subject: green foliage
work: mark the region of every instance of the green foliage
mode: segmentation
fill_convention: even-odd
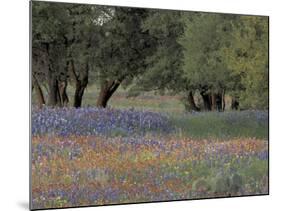
[[[67,33],[67,29],[61,26],[66,26],[68,23],[67,14],[65,8],[66,5],[68,8],[68,5],[60,4],[55,4],[48,2],[38,2],[34,1],[36,2],[32,2],[32,21],[33,25],[32,29],[33,31],[32,36],[33,34],[33,40],[34,44],[38,42],[50,43],[55,42],[59,42],[59,41],[63,42],[63,35]]]
[[[116,128],[112,129],[112,130],[109,135],[112,137],[118,137],[127,136],[128,135],[126,131],[121,128]]]
[[[68,14],[68,24],[64,27],[68,27],[68,32],[65,36],[65,42],[67,49],[68,61],[73,61],[74,66],[74,70],[78,80],[81,80],[82,76],[88,75],[88,71],[92,72],[94,67],[94,57],[92,49],[95,45],[95,36],[92,36],[99,30],[99,25],[97,22],[103,14],[103,8],[101,7],[76,4],[72,5],[71,3],[71,7],[64,7]],[[69,76],[72,76],[70,72],[68,72]]]
[[[227,65],[233,72],[233,74],[240,76],[243,89],[235,90],[237,92],[241,99],[242,106],[246,108],[268,108],[268,82],[269,78],[268,44],[268,17],[248,16],[241,16],[233,25],[233,30],[230,41],[230,45],[221,49],[222,58],[227,61]]]
[[[147,14],[146,9],[125,8],[117,7],[112,7],[110,10],[111,16],[109,20],[99,26],[99,31],[95,35],[95,44],[93,48],[95,73],[96,79],[102,83],[105,80],[117,80],[125,85],[130,84],[133,78],[145,71],[144,60],[146,56],[146,47],[148,40],[147,33],[143,32],[141,27],[142,21],[146,18]]]
[[[201,178],[197,180],[193,183],[193,191],[197,191],[203,194],[204,195],[205,193],[211,189],[210,183],[204,179]]]
[[[239,194],[243,187],[243,181],[242,176],[238,175],[240,174],[234,173],[235,174],[228,173],[228,174],[221,175],[223,174],[218,174],[215,178],[215,185],[213,191],[217,193],[229,193],[229,195],[232,195]]]
[[[198,90],[207,89],[208,92],[217,92],[221,90],[227,91],[229,95],[240,99],[242,108],[268,108],[268,18],[251,16],[240,16],[217,14],[191,13],[184,16],[186,24],[185,34],[181,37],[180,42],[185,47],[184,58],[184,77],[187,81],[189,90]]]
[[[56,197],[58,198],[54,199],[52,206],[49,207],[62,207],[66,206],[67,202],[67,200],[60,198],[62,197]]]
[[[40,79],[46,79],[46,80],[50,77],[47,72],[51,70],[52,74],[56,77],[62,77],[65,75],[65,71],[64,67],[67,58],[66,47],[64,44],[64,37],[67,33],[68,29],[65,27],[68,23],[67,15],[66,11],[62,5],[58,5],[47,2],[32,2],[32,32],[33,64],[33,73],[38,75]]]
[[[268,170],[267,161],[262,161],[262,162],[256,159],[252,159],[251,162],[251,166],[250,164],[249,169],[241,169],[240,171],[244,174],[246,178],[251,179],[254,184],[256,180],[262,179],[263,175],[262,172],[267,172]]]
[[[232,182],[231,183],[230,190],[237,193],[237,192],[241,191],[240,190],[243,186],[242,187],[243,183],[243,180],[241,176],[239,174],[235,173],[232,177],[231,180]]]
[[[92,6],[77,4],[71,4],[61,3],[59,4],[47,2],[33,2],[32,4],[33,10],[32,16],[33,30],[33,47],[39,48],[43,48],[44,44],[49,46],[48,60],[54,60],[49,62],[54,66],[54,72],[58,72],[57,64],[61,65],[60,69],[66,70],[66,62],[70,60],[74,61],[76,71],[79,77],[79,73],[85,69],[85,64],[93,60],[90,48],[91,46],[93,33],[97,30],[98,24],[96,21],[100,18],[103,8],[101,7]],[[70,74],[66,72],[63,74]]]
[[[230,178],[226,175],[220,175],[216,177],[215,190],[215,192],[222,193],[226,193],[230,191],[231,182]]]
[[[188,82],[191,89],[201,89],[203,86],[214,91],[226,88],[231,78],[230,70],[227,67],[220,55],[220,49],[224,46],[228,44],[227,38],[231,32],[230,22],[233,18],[232,16],[217,14],[195,13],[190,13],[192,14],[185,15],[184,18],[186,25],[185,33],[179,41],[185,47],[184,58],[184,76]]]
[[[142,91],[151,91],[149,90],[158,91],[171,90],[178,85],[178,80],[180,79],[182,62],[181,59],[183,55],[182,52],[182,46],[177,42],[177,38],[183,34],[184,25],[181,19],[181,12],[173,11],[155,10],[151,10],[147,19],[143,22],[142,26],[143,30],[149,34],[150,42],[148,48],[149,52],[149,56],[147,56],[145,61],[146,65],[146,70],[144,74],[136,81],[136,85],[131,88],[130,92],[137,94]]]

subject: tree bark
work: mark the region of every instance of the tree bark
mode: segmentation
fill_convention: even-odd
[[[236,97],[232,97],[231,104],[231,109],[236,110],[240,109],[239,108],[239,102],[237,98]]]
[[[85,82],[83,79],[82,81],[78,80],[76,83],[76,86],[74,98],[74,107],[77,108],[81,107],[82,105],[82,101],[84,93],[84,91],[86,87],[88,82]]]
[[[225,106],[224,98],[224,94],[223,91],[220,91],[216,92],[212,92],[211,95],[211,110],[214,111],[223,111]]]
[[[212,92],[211,95],[211,110],[214,111],[216,110],[216,97],[217,99],[216,93]]]
[[[111,81],[106,80],[105,81],[101,83],[101,87],[99,95],[96,103],[97,107],[101,107],[105,108],[106,107],[109,100],[113,94],[117,89],[120,86],[121,82],[120,80],[109,80]]]
[[[85,90],[88,84],[88,74],[89,70],[88,63],[86,65],[85,71],[81,72],[79,76],[77,75],[75,69],[74,62],[72,59],[70,62],[70,70],[73,77],[75,81],[75,87],[74,102],[73,106],[76,108],[78,108],[82,106],[82,101],[84,93]]]
[[[54,70],[53,69],[53,65],[52,60],[50,54],[50,45],[49,43],[45,43],[46,49],[47,54],[49,58],[48,70],[47,73],[48,87],[49,91],[48,100],[48,105],[51,106],[61,106],[61,102],[60,98],[58,82],[57,77]]]
[[[51,106],[60,106],[60,97],[59,92],[58,81],[53,71],[52,70],[51,65],[49,65],[48,76],[48,90],[49,88],[48,105]]]
[[[37,97],[39,107],[42,107],[45,103],[45,99],[43,93],[43,92],[39,83],[35,75],[33,75],[33,81],[32,88],[35,88],[35,92]]]
[[[69,99],[66,91],[67,87],[67,81],[62,81],[60,82],[59,83],[59,92],[61,101],[61,105],[63,106],[67,106],[67,105],[69,101]]]
[[[225,111],[225,91],[223,88],[222,95],[222,111]]]
[[[216,110],[220,112],[221,110],[222,112],[222,94],[220,93],[216,93],[215,96],[215,100],[214,104],[216,105]]]
[[[61,101],[59,91],[58,81],[55,76],[51,75],[50,74],[48,78],[49,92],[48,105],[51,106],[61,106]]]
[[[187,99],[190,106],[190,109],[194,111],[200,111],[200,108],[196,106],[195,100],[194,99],[193,92],[191,91],[189,91],[188,95],[188,99]]]
[[[204,105],[204,109],[208,111],[209,111],[213,108],[212,107],[211,97],[209,93],[206,93],[206,91],[201,91],[200,94],[202,97]]]

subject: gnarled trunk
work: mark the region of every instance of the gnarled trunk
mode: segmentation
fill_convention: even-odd
[[[120,80],[109,80],[111,81],[106,80],[101,83],[101,87],[99,95],[97,101],[96,105],[99,107],[103,107],[104,108],[106,107],[108,102],[110,98],[117,89],[120,86],[121,82]]]
[[[82,81],[78,80],[76,83],[76,87],[74,97],[74,107],[77,108],[81,107],[82,105],[82,100],[85,88],[86,88],[88,81],[87,82],[83,80]]]
[[[216,106],[216,110],[218,111],[222,111],[222,94],[220,93],[216,93],[215,96],[215,102],[213,102]]]
[[[225,91],[223,88],[222,95],[222,111],[225,111]]]
[[[196,106],[195,100],[194,99],[193,92],[191,91],[189,91],[187,100],[188,100],[189,105],[191,110],[196,111],[200,111],[200,108]]]
[[[69,101],[69,99],[66,91],[67,87],[67,81],[63,81],[59,82],[59,91],[61,103],[62,106],[67,106],[67,105]]]
[[[49,93],[48,104],[50,106],[61,106],[61,102],[59,90],[58,81],[55,76],[51,75],[49,75],[48,80]]]
[[[212,108],[212,96],[208,93],[205,91],[201,91],[200,94],[202,97],[204,105],[204,109],[208,111],[210,111]]]
[[[61,106],[61,101],[59,91],[58,81],[56,76],[53,70],[52,69],[51,65],[49,63],[48,76],[48,88],[49,92],[48,99],[48,105],[51,106]]]
[[[48,88],[49,92],[48,99],[48,105],[51,106],[61,106],[61,101],[59,92],[58,79],[56,73],[53,68],[53,62],[51,58],[50,60],[50,44],[48,43],[45,44],[46,48],[46,51],[49,58],[48,71],[47,75],[48,81]]]
[[[88,77],[89,67],[87,62],[85,70],[86,71],[80,72],[79,77],[77,74],[75,70],[75,68],[73,60],[71,60],[70,63],[70,71],[75,81],[75,88],[74,101],[73,106],[76,108],[78,108],[82,106],[82,101],[84,93],[85,90],[88,84]]]
[[[35,90],[35,91],[37,98],[39,107],[42,107],[45,103],[45,99],[43,93],[43,92],[39,83],[35,75],[33,75],[33,79],[32,88],[36,89]]]
[[[216,110],[216,97],[217,99],[216,93],[212,92],[211,95],[211,110],[214,111]]]
[[[211,105],[212,111],[224,111],[225,106],[224,95],[224,91],[219,91],[217,92],[212,92],[211,95]]]
[[[232,97],[231,102],[231,109],[236,110],[240,109],[239,108],[239,103],[238,98],[234,97]]]

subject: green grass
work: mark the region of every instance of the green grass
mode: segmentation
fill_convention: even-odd
[[[264,139],[268,139],[268,119],[267,111],[230,111],[226,112],[202,112],[195,114],[190,113],[182,114],[175,114],[171,115],[172,122],[176,127],[177,135],[189,137],[199,139],[206,139],[211,138],[220,139],[243,138],[249,137],[253,138]]]
[[[167,96],[155,95],[154,93],[150,92],[142,94],[136,97],[128,97],[127,92],[124,88],[120,87],[113,95],[109,101],[108,106],[113,108],[122,109],[134,108],[140,110],[148,110],[157,112],[172,113],[180,113],[184,111],[184,106],[180,101],[179,96]],[[94,86],[89,86],[85,91],[83,101],[83,105],[88,106],[95,106],[98,95],[98,89]],[[74,91],[69,90],[71,96],[73,91],[74,94]]]
[[[108,104],[109,107],[120,109],[125,109],[134,108],[138,110],[148,110],[157,112],[172,113],[180,113],[184,112],[184,105],[180,101],[179,96],[157,95],[151,92],[144,93],[136,97],[127,97],[127,92],[124,88],[120,87],[113,95],[109,101]],[[85,90],[82,103],[82,106],[95,106],[98,97],[99,91],[98,87],[91,85],[93,86],[88,86]],[[73,98],[75,90],[73,86],[69,85],[67,88],[67,93],[70,101],[69,106],[73,106]],[[34,91],[32,94],[32,102],[36,105],[36,97]],[[47,99],[47,93],[44,87],[43,88],[45,98]]]

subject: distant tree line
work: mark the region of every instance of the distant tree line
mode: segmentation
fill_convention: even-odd
[[[177,94],[182,95],[182,101],[188,110],[216,110],[223,111],[225,107],[225,96],[230,96],[232,109],[247,108],[268,109],[268,18],[257,16],[245,16],[162,10],[74,4],[41,2],[32,2],[32,89],[40,107],[44,104],[51,106],[65,106],[69,104],[69,97],[67,91],[69,84],[75,88],[73,99],[73,106],[77,108],[82,107],[83,95],[86,87],[92,84],[98,85],[99,91],[96,106],[106,107],[109,100],[117,89],[121,86],[127,87],[129,95],[134,96],[147,91]],[[194,98],[195,93],[202,99],[203,104],[199,105]]]

